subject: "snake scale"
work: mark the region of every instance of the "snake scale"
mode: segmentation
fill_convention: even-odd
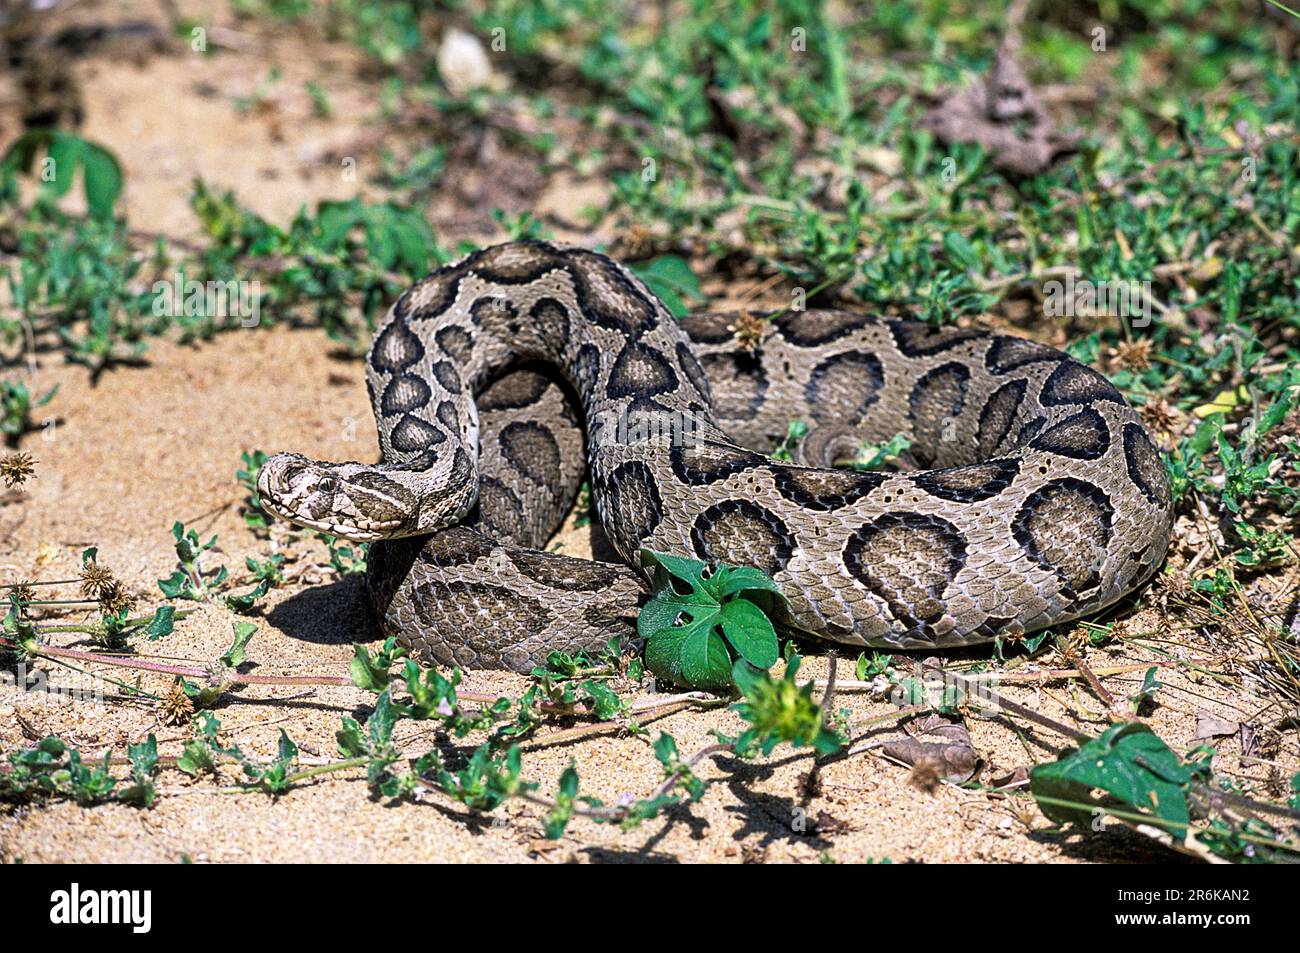
[[[379,464],[315,462],[297,454],[278,453],[262,467],[257,488],[267,509],[293,522],[355,540],[373,540],[367,589],[383,630],[429,660],[447,664],[527,670],[554,649],[594,648],[631,633],[644,587],[638,552],[649,549],[762,569],[777,581],[788,598],[775,620],[785,629],[838,643],[908,649],[962,646],[1051,626],[1102,609],[1147,580],[1165,556],[1173,516],[1169,480],[1156,448],[1133,409],[1102,375],[1050,347],[1023,338],[835,310],[792,311],[771,316],[754,347],[738,346],[733,315],[704,312],[678,321],[636,275],[598,252],[523,240],[486,248],[428,275],[399,296],[375,334],[366,376],[381,441]],[[540,550],[571,506],[585,473],[602,527],[623,563],[582,560]],[[864,441],[885,441],[900,432],[910,438],[914,472],[863,472],[829,466]],[[796,463],[758,453],[779,443],[793,419],[810,424]]]

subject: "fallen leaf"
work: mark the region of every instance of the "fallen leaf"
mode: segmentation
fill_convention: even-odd
[[[995,789],[1002,789],[1021,786],[1029,781],[1029,768],[1025,766],[1019,766],[1006,774],[993,778],[990,782]]]
[[[1239,723],[1227,721],[1201,712],[1198,716],[1194,736],[1194,740],[1202,740],[1210,738],[1230,736],[1238,732]]]
[[[908,783],[926,790],[932,790],[941,779],[959,783],[975,778],[983,766],[983,761],[973,749],[967,729],[962,725],[937,715],[932,715],[904,727],[911,736],[887,740],[881,744],[881,749],[887,756],[914,767]],[[937,741],[923,741],[923,737],[942,739]]]
[[[1046,169],[1058,158],[1075,150],[1079,136],[1061,133],[1028,80],[1018,60],[1021,42],[1018,30],[1012,27],[1004,37],[995,55],[992,67],[984,79],[949,94],[947,98],[932,107],[922,120],[922,125],[946,143],[974,143],[983,147],[997,168],[1018,175],[1033,175]]]

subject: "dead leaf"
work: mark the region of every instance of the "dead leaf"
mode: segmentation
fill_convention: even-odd
[[[1018,766],[1008,773],[994,778],[990,782],[995,789],[1002,789],[1021,786],[1029,781],[1029,768],[1025,766]]]
[[[813,819],[812,827],[814,832],[819,835],[831,835],[847,833],[855,829],[848,822],[825,811],[819,811]]]
[[[951,93],[927,113],[921,124],[946,143],[974,143],[982,146],[999,169],[1018,175],[1033,175],[1049,167],[1058,158],[1075,150],[1079,136],[1061,133],[1028,80],[1018,60],[1021,42],[1018,30],[1013,27],[1004,37],[995,56],[992,67],[984,79]]]
[[[886,755],[914,768],[909,783],[926,790],[932,790],[941,779],[959,783],[975,778],[983,766],[983,761],[972,748],[968,730],[962,725],[933,714],[926,718],[917,720],[904,726],[910,737],[887,740],[880,747]],[[922,741],[923,737],[938,738],[938,741]]]
[[[1229,721],[1204,713],[1199,713],[1197,719],[1194,739],[1199,741],[1210,738],[1230,736],[1238,732],[1239,723]]]

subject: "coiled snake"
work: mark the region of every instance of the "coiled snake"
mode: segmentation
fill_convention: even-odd
[[[960,646],[1046,627],[1097,611],[1142,584],[1164,558],[1172,522],[1171,488],[1159,454],[1136,414],[1105,377],[1052,348],[1021,338],[838,311],[794,311],[773,317],[752,349],[736,345],[735,316],[705,313],[678,321],[636,276],[600,253],[529,240],[489,247],[429,275],[399,296],[374,337],[366,377],[380,436],[380,464],[314,462],[295,454],[276,454],[262,467],[257,488],[267,509],[293,522],[355,540],[372,540],[368,589],[384,630],[429,659],[448,664],[527,670],[553,649],[593,648],[630,632],[643,590],[638,558],[641,547],[762,569],[779,583],[788,599],[776,622],[791,630],[848,645],[917,648]],[[539,551],[570,507],[585,472],[605,534],[625,564],[590,561]],[[863,441],[884,441],[901,432],[909,437],[917,472],[858,472],[829,465]],[[794,419],[810,424],[800,463],[782,462],[750,448],[774,447]]]

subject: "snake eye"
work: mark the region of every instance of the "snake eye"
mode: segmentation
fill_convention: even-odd
[[[321,492],[331,494],[335,493],[337,489],[337,480],[332,477],[323,477],[318,482],[318,488]]]

